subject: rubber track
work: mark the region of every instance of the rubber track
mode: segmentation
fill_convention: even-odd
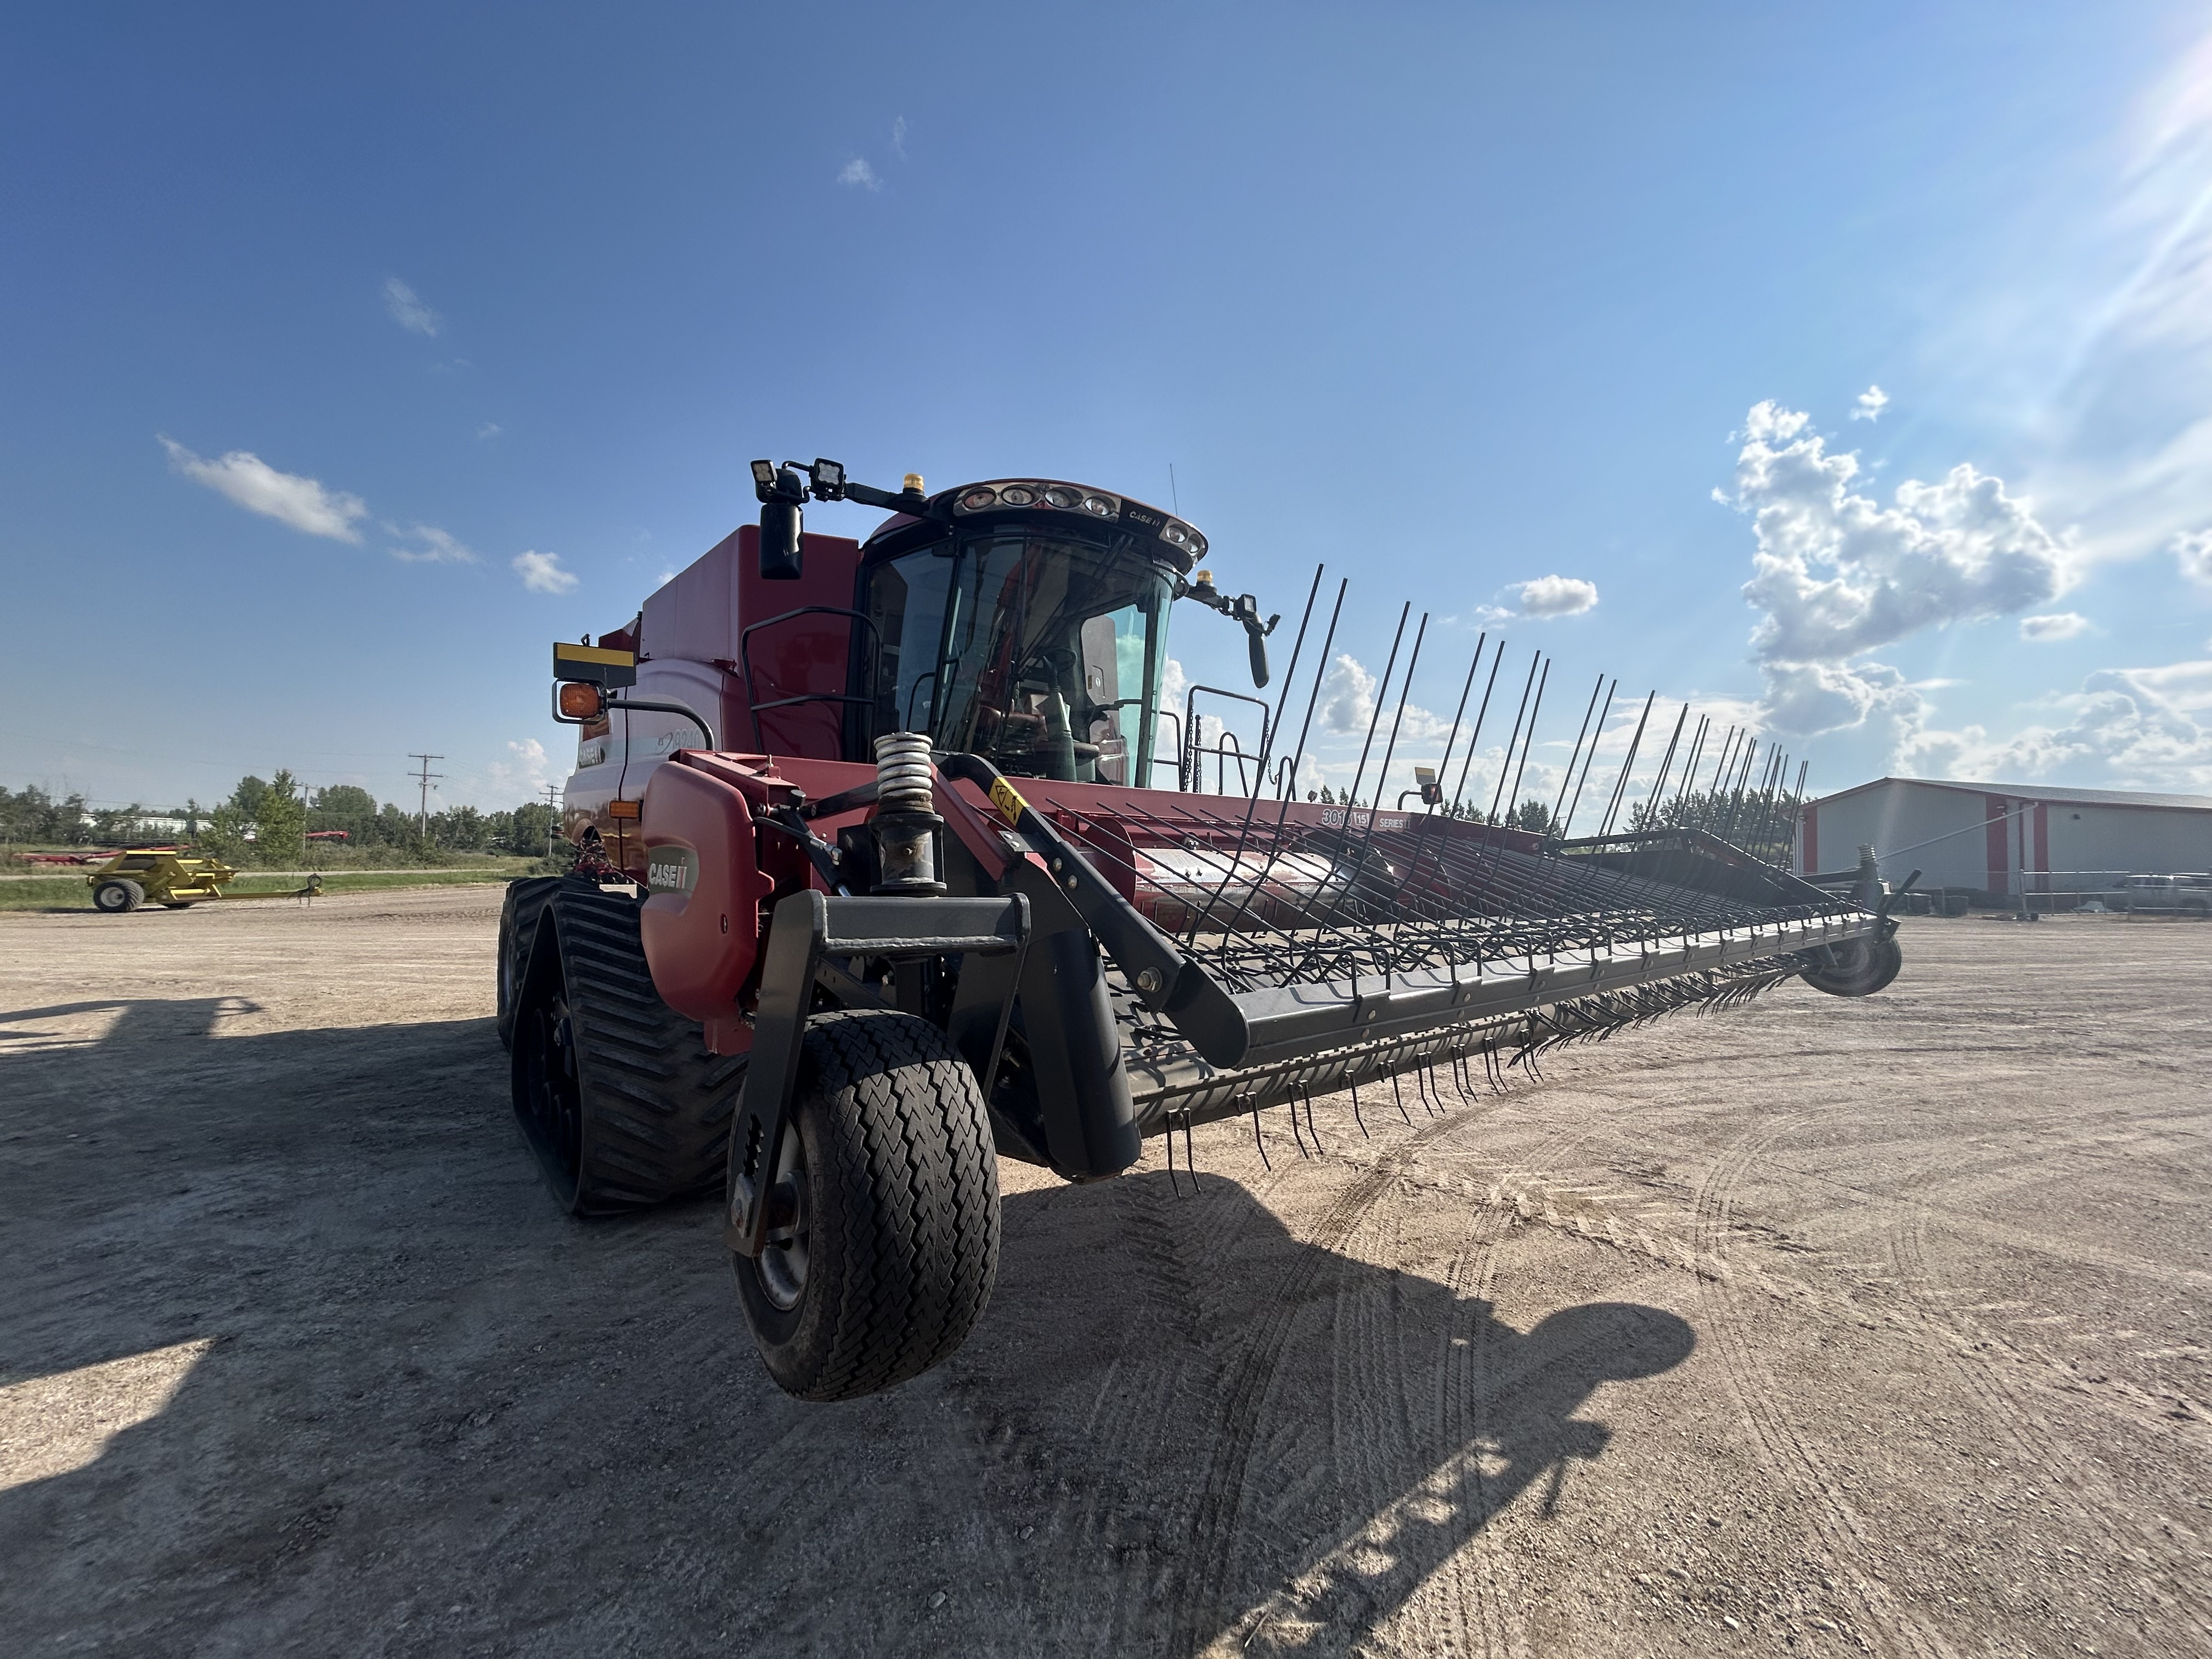
[[[496,1011],[495,1025],[501,1045],[512,1048],[514,1011],[507,999],[520,985],[527,966],[538,922],[546,903],[560,884],[560,878],[522,878],[508,884],[502,903],[498,945],[502,972],[495,981]]]
[[[722,1188],[730,1121],[743,1079],[744,1059],[708,1054],[700,1025],[669,1008],[657,994],[642,950],[636,902],[580,882],[564,882],[551,894],[545,914],[555,925],[585,1088],[585,1122],[575,1210],[583,1215],[615,1212]]]
[[[987,1117],[972,1073],[942,1032],[919,1018],[877,1011],[848,1011],[817,1015],[805,1036],[814,1093],[825,1107],[822,1127],[841,1145],[829,1173],[843,1188],[817,1224],[842,1224],[833,1255],[843,1266],[828,1352],[817,1377],[802,1398],[841,1401],[871,1393],[918,1375],[952,1353],[982,1316],[994,1281],[1001,1233],[997,1166]]]

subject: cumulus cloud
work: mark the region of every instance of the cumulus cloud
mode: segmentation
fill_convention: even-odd
[[[1850,416],[1850,419],[1876,422],[1890,399],[1876,384],[1857,396],[1855,406]]]
[[[2182,574],[2192,581],[2212,587],[2212,529],[2176,536],[2169,545]]]
[[[558,556],[530,550],[517,555],[510,563],[528,591],[551,595],[562,595],[571,591],[578,585],[579,577],[561,567]]]
[[[1595,585],[1587,580],[1550,574],[1516,585],[1510,591],[1520,605],[1522,614],[1533,618],[1547,618],[1585,613],[1597,605],[1599,595]]]
[[[2064,725],[2032,725],[2008,739],[1994,739],[1980,726],[1919,732],[1905,747],[1904,757],[1930,775],[1962,779],[2039,779],[2058,776],[2112,787],[2201,793],[2212,789],[2212,728],[2203,717],[2212,714],[2212,661],[2200,660],[2151,668],[2105,670],[2087,678],[2080,692],[2057,700]]]
[[[838,174],[837,181],[843,185],[864,188],[871,191],[880,191],[882,181],[871,165],[864,158],[855,157],[848,162]]]
[[[250,511],[270,517],[305,533],[356,544],[362,540],[356,525],[367,515],[367,505],[356,495],[329,489],[315,479],[275,470],[250,452],[236,449],[212,460],[202,457],[165,436],[159,437],[176,471],[213,489]]]
[[[1963,463],[1935,483],[1907,479],[1887,507],[1855,487],[1861,468],[1855,454],[1830,452],[1805,415],[1767,401],[1749,411],[1729,505],[1752,516],[1758,548],[1743,596],[1762,616],[1751,641],[1769,682],[1768,719],[1780,730],[1808,734],[1859,722],[1877,707],[1898,702],[1895,671],[1854,659],[1925,629],[2011,614],[2055,599],[2068,583],[2068,546],[2037,519],[2031,501],[2008,494],[2002,481]]]
[[[2021,639],[2033,642],[2057,642],[2075,638],[2088,631],[2091,626],[2088,619],[2076,613],[2062,612],[2053,614],[2026,617],[2021,619],[2019,630]]]
[[[410,286],[397,276],[387,278],[383,289],[386,307],[392,320],[404,329],[434,338],[441,331],[443,318],[422,301]]]
[[[493,762],[485,769],[489,783],[496,795],[508,797],[521,793],[540,798],[546,785],[552,781],[550,758],[542,743],[535,737],[507,742],[507,759]]]
[[[1375,676],[1350,654],[1338,654],[1322,679],[1320,714],[1323,730],[1341,734],[1364,734],[1374,717],[1377,684]]]
[[[410,562],[479,562],[477,554],[451,534],[437,527],[419,523],[406,530],[388,523],[383,526],[387,534],[398,538],[416,542],[414,547],[391,546],[388,550],[393,557]]]
[[[1180,720],[1191,683],[1184,667],[1178,659],[1170,657],[1164,665],[1160,707],[1175,712]]]

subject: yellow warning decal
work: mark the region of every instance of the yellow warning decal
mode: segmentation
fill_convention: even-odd
[[[1018,823],[1020,814],[1028,808],[1028,804],[1003,776],[992,781],[989,793],[993,803],[1010,823]]]

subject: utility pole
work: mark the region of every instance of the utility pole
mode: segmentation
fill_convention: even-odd
[[[428,763],[434,760],[446,758],[441,755],[432,755],[410,752],[408,757],[418,760],[422,763],[417,775],[414,775],[420,787],[420,804],[418,811],[418,834],[427,839],[427,797],[434,780],[441,779],[444,775],[432,774],[428,771]]]
[[[550,812],[546,839],[546,858],[552,858],[554,836],[558,824],[559,805],[562,787],[556,784],[550,783],[544,787]]]

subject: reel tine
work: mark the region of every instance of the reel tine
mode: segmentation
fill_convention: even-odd
[[[1249,1097],[1251,1107],[1251,1115],[1256,1146],[1262,1159],[1263,1166],[1267,1171],[1272,1172],[1272,1164],[1267,1151],[1261,1129],[1260,1109],[1256,1092]]]

